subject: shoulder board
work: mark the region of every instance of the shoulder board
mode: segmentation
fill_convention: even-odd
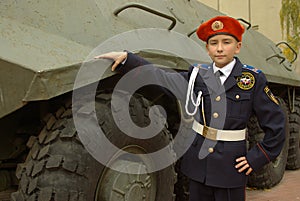
[[[211,67],[207,64],[199,64],[195,63],[197,64],[193,64],[193,68],[194,67],[202,69],[207,69],[207,70]]]
[[[247,65],[243,65],[243,68],[246,69],[247,69],[253,72],[257,73],[261,73],[262,71],[252,66]]]

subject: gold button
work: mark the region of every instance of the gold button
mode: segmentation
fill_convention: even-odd
[[[213,116],[214,118],[218,118],[219,116],[219,114],[215,112],[214,114],[213,112]]]
[[[218,101],[222,100],[221,99],[220,95],[219,97],[218,95],[215,100]]]
[[[236,95],[236,99],[239,99],[241,97],[238,95]]]
[[[214,151],[214,150],[211,146],[208,150],[209,153],[213,153]]]

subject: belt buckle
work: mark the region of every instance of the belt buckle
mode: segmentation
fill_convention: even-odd
[[[207,126],[204,126],[203,131],[203,136],[206,138],[213,140],[217,140],[217,129],[212,128]]]

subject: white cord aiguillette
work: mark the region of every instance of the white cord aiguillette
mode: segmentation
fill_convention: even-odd
[[[194,67],[189,80],[187,93],[185,107],[186,113],[191,116],[195,115],[199,106],[201,103],[202,91],[199,91],[196,99],[196,103],[193,97],[194,86],[197,75],[199,71],[199,69],[198,67]],[[194,106],[195,107],[193,112],[189,112],[188,106],[189,102],[189,99],[191,99],[191,101]]]

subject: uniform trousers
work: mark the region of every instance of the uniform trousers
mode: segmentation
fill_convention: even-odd
[[[189,201],[245,201],[245,187],[233,188],[221,188],[208,186],[202,183],[192,180],[190,180],[190,189],[189,187],[190,194]]]

